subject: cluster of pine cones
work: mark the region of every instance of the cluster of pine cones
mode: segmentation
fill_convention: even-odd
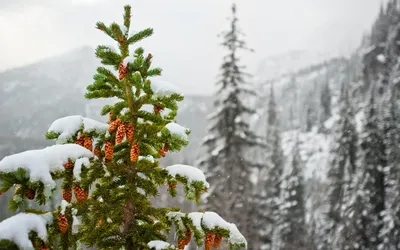
[[[212,246],[213,247],[216,249],[218,249],[219,248],[221,243],[223,239],[222,235],[215,235],[211,232],[208,232],[205,237],[205,250],[211,250]]]

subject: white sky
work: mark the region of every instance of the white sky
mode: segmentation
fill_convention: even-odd
[[[139,45],[154,55],[154,64],[163,68],[164,79],[179,85],[185,93],[198,94],[207,94],[212,91],[223,53],[217,34],[226,29],[229,24],[226,18],[230,13],[231,0],[71,0],[0,0],[0,71],[34,62],[72,49],[83,45],[112,44],[111,40],[94,28],[96,21],[103,21],[107,24],[113,21],[122,22],[123,4],[131,4],[133,11],[133,30],[149,27],[154,27],[155,35]],[[238,7],[239,25],[247,35],[246,39],[250,47],[254,48],[256,53],[243,54],[243,62],[249,66],[248,70],[251,74],[263,58],[293,50],[305,50],[322,52],[331,55],[346,54],[352,49],[358,46],[362,33],[368,30],[379,9],[380,0],[236,0]]]

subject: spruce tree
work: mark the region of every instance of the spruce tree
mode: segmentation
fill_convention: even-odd
[[[292,158],[290,163],[285,170],[280,187],[281,191],[279,209],[279,219],[275,225],[276,229],[274,233],[273,244],[273,250],[309,250],[312,246],[305,221],[306,213],[304,201],[304,182],[303,173],[301,167],[302,162],[301,161],[299,149],[299,140],[297,136],[292,152]]]
[[[207,190],[209,186],[202,172],[196,168],[181,164],[160,168],[158,159],[171,152],[176,152],[188,144],[189,130],[174,122],[178,108],[178,103],[184,98],[176,87],[169,83],[149,79],[161,74],[161,69],[152,66],[152,54],[144,54],[144,49],[139,47],[130,53],[131,46],[152,35],[153,30],[149,28],[139,32],[130,33],[131,15],[131,6],[125,6],[122,26],[113,22],[109,27],[100,21],[96,27],[119,44],[119,52],[102,45],[98,46],[96,54],[104,66],[98,67],[92,84],[87,87],[86,99],[111,98],[117,101],[103,107],[101,115],[110,115],[108,124],[77,115],[60,118],[51,125],[46,135],[48,139],[54,139],[57,145],[38,150],[27,151],[6,157],[0,161],[0,191],[5,192],[15,184],[15,192],[9,204],[12,210],[18,210],[20,213],[0,223],[0,240],[23,249],[79,249],[81,244],[99,249],[183,249],[193,238],[197,245],[204,245],[206,250],[216,247],[225,239],[232,249],[246,247],[246,241],[234,224],[227,222],[214,212],[199,212],[187,213],[166,207],[153,207],[150,200],[158,195],[160,186],[168,185],[170,194],[175,197],[177,184],[183,184],[187,199],[199,201],[201,194]],[[62,202],[54,211],[47,208],[53,194],[62,188]],[[171,243],[166,242],[168,232],[174,226],[177,239],[177,248]],[[61,186],[55,183],[62,180]],[[225,174],[217,178],[226,178]]]
[[[365,120],[366,120],[361,137],[362,160],[360,165],[364,168],[363,183],[359,190],[362,194],[364,206],[363,217],[363,223],[366,236],[368,240],[367,245],[362,249],[377,249],[380,243],[379,234],[382,224],[382,217],[385,206],[385,189],[384,182],[385,176],[383,170],[386,165],[385,147],[384,140],[384,134],[380,127],[381,119],[379,115],[377,104],[375,98],[376,93],[372,87],[368,104],[366,108]]]
[[[209,155],[199,161],[199,165],[208,170],[209,180],[213,188],[209,191],[207,209],[221,211],[224,218],[235,221],[248,240],[250,249],[257,249],[251,244],[257,244],[257,233],[253,231],[254,215],[251,211],[255,204],[254,188],[249,176],[257,165],[247,157],[249,150],[259,144],[260,140],[250,129],[247,120],[248,115],[254,114],[254,110],[244,104],[243,99],[256,95],[246,81],[246,73],[242,72],[243,67],[240,63],[238,52],[243,49],[248,50],[245,43],[241,38],[242,34],[237,25],[236,8],[233,4],[231,24],[229,31],[223,33],[223,39],[222,46],[227,49],[227,54],[224,58],[221,67],[220,79],[217,83],[218,88],[214,104],[215,112],[208,117],[210,124],[208,134],[204,141],[204,145],[208,148]],[[223,176],[228,178],[221,178]]]
[[[259,189],[261,189],[258,193],[260,196],[258,213],[261,226],[260,236],[262,247],[262,249],[271,249],[271,245],[272,241],[271,237],[277,222],[279,209],[278,202],[280,198],[280,187],[283,170],[284,157],[282,148],[281,129],[280,121],[278,115],[278,109],[276,104],[273,86],[271,85],[270,93],[267,110],[268,110],[266,137],[267,150],[265,160],[264,168],[261,172]]]
[[[399,153],[400,147],[400,137],[399,114],[398,106],[396,102],[396,88],[391,87],[391,95],[390,99],[386,101],[383,112],[385,128],[385,142],[386,148],[387,164],[384,170],[385,177],[384,181],[385,187],[385,206],[384,215],[382,219],[383,225],[380,232],[381,244],[380,249],[391,250],[400,249],[400,157]]]
[[[341,226],[343,213],[342,209],[344,200],[344,194],[348,191],[350,183],[350,176],[356,170],[357,148],[357,135],[354,123],[354,116],[351,105],[349,101],[347,86],[346,84],[342,84],[339,106],[341,116],[337,122],[334,134],[333,144],[331,148],[331,158],[328,173],[328,181],[329,185],[328,190],[327,201],[329,208],[327,212],[328,223],[326,238],[325,240],[327,248],[337,249],[341,249],[341,244],[343,243],[343,239],[339,230]]]
[[[322,89],[320,95],[320,104],[322,108],[320,112],[319,119],[319,128],[321,132],[326,132],[326,130],[324,126],[324,122],[332,115],[331,110],[331,97],[332,99],[329,83],[329,79],[325,79],[327,80],[323,83]]]

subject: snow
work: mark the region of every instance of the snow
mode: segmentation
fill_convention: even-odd
[[[245,238],[240,232],[234,223],[229,223],[229,228],[230,232],[229,241],[231,244],[242,244],[244,243],[246,247],[244,248],[247,248],[247,242]]]
[[[83,127],[83,132],[90,133],[90,132],[103,133],[107,131],[109,125],[78,115],[73,115],[65,117],[58,119],[53,122],[48,130],[48,133],[52,131],[60,134],[55,143],[60,144],[66,143],[70,139]]]
[[[192,212],[188,214],[188,216],[192,221],[193,224],[196,228],[198,230],[201,232],[203,232],[202,226],[201,225],[201,221],[203,217],[204,213],[198,212]]]
[[[204,173],[199,169],[195,167],[181,164],[177,164],[170,166],[166,167],[166,169],[169,173],[171,175],[175,177],[177,175],[187,178],[189,182],[198,181],[203,182],[206,187],[209,188],[209,184],[206,180]]]
[[[80,158],[75,161],[73,172],[74,177],[78,183],[81,179],[81,174],[82,166],[85,166],[86,168],[90,167],[90,162],[88,158],[86,157],[82,157],[84,158]]]
[[[44,241],[48,240],[47,239],[47,231],[46,226],[52,219],[51,212],[43,215],[31,214],[20,213],[5,220],[0,223],[0,239],[4,239],[12,241],[16,244],[22,249],[34,249],[30,239],[29,238],[29,232],[33,231],[37,232],[38,237]]]
[[[69,204],[67,201],[63,200],[61,202],[61,211],[60,212],[63,216],[65,213],[66,208],[70,205]]]
[[[171,134],[172,135],[179,136],[177,137],[181,138],[186,141],[188,140],[188,135],[185,133],[189,130],[186,128],[176,123],[172,122],[166,125],[165,128],[168,129]]]
[[[81,224],[81,220],[76,216],[78,211],[76,211],[78,210],[73,208],[72,211],[72,216],[73,220],[72,225],[72,234],[76,235],[79,231],[79,227]]]
[[[129,56],[125,58],[124,57],[123,63],[124,67],[127,67],[128,63],[133,63],[134,62],[134,58],[133,57],[129,57]]]
[[[385,63],[386,62],[386,58],[383,54],[379,54],[377,57],[377,60],[381,63]]]
[[[74,161],[79,158],[84,157],[93,157],[93,154],[87,149],[76,144],[64,144],[62,145],[55,145],[39,150],[31,150],[27,151],[4,157],[0,162],[0,172],[8,173],[17,171],[20,168],[25,169],[29,177],[31,182],[40,181],[48,188],[52,189],[57,185],[52,178],[51,172],[56,171],[63,171],[64,169],[63,165],[70,159]]]
[[[161,250],[168,248],[169,247],[173,247],[167,242],[166,242],[158,240],[155,240],[150,242],[149,241],[148,246],[150,249]]]
[[[163,98],[164,97],[168,97],[175,93],[177,94],[181,94],[182,96],[180,89],[176,86],[169,82],[165,81],[157,81],[153,80],[151,84],[151,87],[153,91],[155,97]]]
[[[227,222],[216,213],[214,212],[205,212],[203,216],[203,218],[202,223],[204,227],[211,230],[212,229],[216,227],[224,228],[229,230],[230,226],[228,222]]]
[[[153,156],[149,155],[147,156],[139,156],[138,161],[145,160],[150,161],[148,162],[154,163],[155,161]]]

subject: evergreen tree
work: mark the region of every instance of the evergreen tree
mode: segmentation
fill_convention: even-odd
[[[298,137],[293,148],[291,163],[285,171],[280,187],[281,191],[279,209],[279,218],[278,223],[275,224],[276,228],[274,235],[273,249],[276,250],[282,249],[283,250],[308,250],[312,248],[311,242],[305,222],[305,218],[306,214],[304,200],[304,183],[303,174],[301,168],[301,162],[299,148],[299,141]]]
[[[210,183],[215,187],[209,191],[207,209],[221,211],[225,218],[230,219],[235,221],[248,240],[250,249],[257,249],[251,244],[257,244],[257,233],[253,232],[254,228],[254,213],[251,215],[251,210],[255,205],[255,198],[253,194],[254,187],[250,179],[250,176],[254,168],[259,166],[246,157],[246,152],[260,144],[260,140],[250,129],[246,117],[254,112],[251,108],[247,107],[242,101],[244,97],[255,96],[255,92],[249,87],[245,79],[246,75],[242,70],[238,54],[239,50],[247,48],[244,41],[240,37],[241,33],[237,25],[236,8],[234,4],[232,7],[232,17],[230,31],[223,33],[223,41],[222,45],[228,50],[228,54],[224,57],[222,65],[220,79],[217,83],[219,90],[217,91],[214,106],[216,111],[209,117],[210,124],[208,135],[203,143],[208,149],[209,155],[205,158],[200,160],[199,163],[204,169],[208,169]],[[228,176],[224,180],[221,176]]]
[[[349,188],[350,183],[349,182],[351,174],[355,171],[356,167],[357,151],[357,135],[354,123],[354,116],[351,105],[349,101],[348,92],[346,84],[343,83],[339,103],[340,113],[341,115],[337,123],[334,135],[333,144],[331,151],[331,159],[328,174],[328,181],[329,185],[328,190],[328,201],[329,207],[327,216],[328,218],[326,245],[327,248],[338,249],[342,249],[341,246],[343,240],[339,230],[338,230],[342,222],[342,209],[344,194]]]
[[[400,154],[399,156],[400,143],[399,110],[396,101],[396,88],[391,87],[391,97],[384,107],[385,140],[387,160],[387,165],[384,170],[385,177],[384,181],[385,187],[385,207],[383,219],[383,225],[380,234],[382,244],[379,249],[391,250],[400,249]]]
[[[331,100],[332,96],[331,95],[331,91],[329,85],[329,79],[326,79],[326,80],[323,84],[320,96],[320,104],[322,108],[319,118],[319,125],[320,131],[325,132],[324,123],[332,114],[331,111]]]
[[[281,178],[283,171],[284,158],[283,154],[281,138],[281,126],[278,117],[278,113],[273,86],[271,85],[269,100],[267,110],[268,115],[267,119],[266,142],[268,151],[266,153],[265,166],[260,177],[262,185],[259,185],[261,197],[260,202],[259,200],[258,218],[261,222],[262,227],[260,233],[261,233],[260,237],[262,244],[262,249],[271,249],[271,237],[277,222],[277,218],[279,210],[278,203],[280,196],[280,190]]]
[[[368,240],[367,244],[361,249],[377,249],[380,243],[378,236],[382,225],[382,213],[385,207],[385,197],[384,174],[383,170],[386,165],[385,147],[384,140],[384,135],[380,127],[380,119],[377,106],[375,99],[375,92],[373,87],[365,115],[366,121],[361,138],[362,157],[361,166],[363,166],[364,172],[363,177],[363,183],[359,190],[362,194],[364,206],[363,217],[363,223],[366,236]]]
[[[246,241],[234,224],[229,223],[213,212],[184,213],[167,207],[154,208],[149,200],[157,196],[159,187],[169,184],[170,195],[176,196],[176,184],[183,183],[186,199],[199,201],[201,193],[207,191],[209,186],[202,172],[196,168],[181,164],[160,168],[158,160],[170,151],[176,152],[188,144],[189,130],[174,122],[177,113],[178,103],[184,99],[175,86],[169,83],[150,80],[150,77],[161,75],[161,69],[152,67],[152,54],[144,55],[144,48],[136,48],[134,53],[130,53],[130,46],[153,34],[152,28],[130,34],[131,10],[130,6],[125,6],[123,26],[113,22],[109,27],[99,21],[97,28],[119,43],[119,52],[102,45],[97,48],[96,55],[102,60],[102,64],[118,70],[118,76],[106,67],[99,67],[94,77],[94,83],[87,87],[86,99],[105,98],[119,99],[114,104],[103,106],[102,115],[109,115],[109,125],[80,116],[70,116],[58,119],[50,127],[46,135],[48,139],[54,139],[58,144],[41,150],[27,151],[6,157],[0,163],[0,191],[4,192],[16,185],[15,193],[10,201],[10,208],[22,212],[0,223],[0,240],[12,241],[22,249],[79,249],[82,244],[100,249],[177,249],[166,241],[166,233],[174,226],[177,239],[177,248],[183,250],[193,237],[198,246],[204,244],[206,250],[210,250],[213,244],[217,248],[224,237],[233,249],[246,247]],[[62,180],[62,201],[55,211],[49,211],[46,207],[55,191],[60,189],[55,180]],[[26,200],[34,200],[38,208],[34,209],[32,204]],[[170,109],[165,114],[162,109]],[[150,111],[145,106],[153,107]]]

